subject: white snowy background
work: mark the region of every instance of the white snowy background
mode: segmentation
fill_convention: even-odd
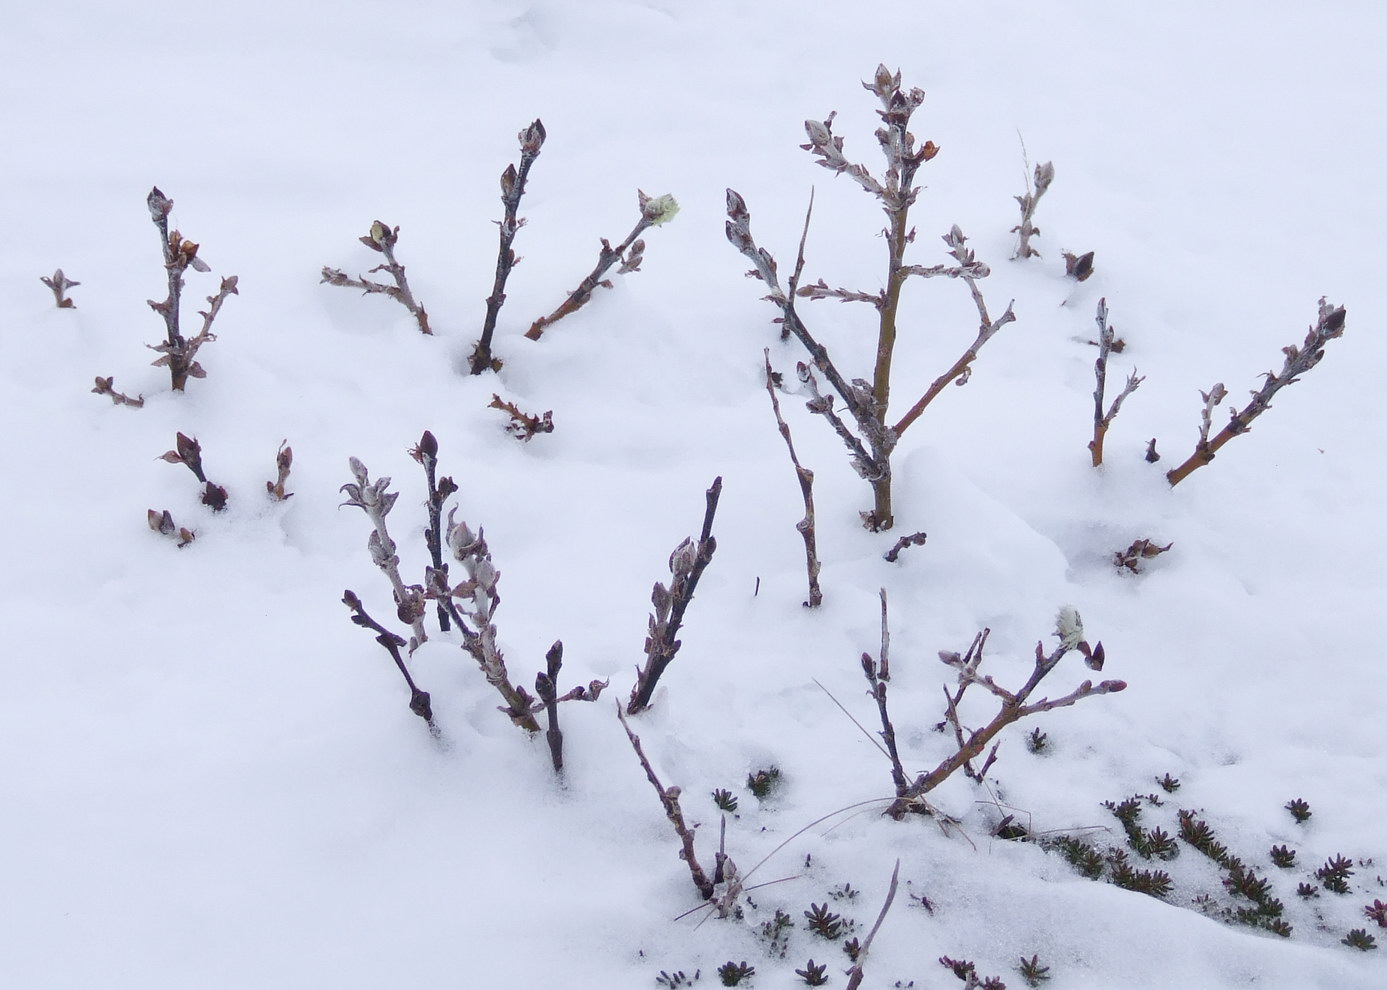
[[[790,987],[811,955],[843,986],[846,956],[802,928],[802,912],[846,882],[863,893],[833,907],[870,926],[898,857],[903,886],[866,963],[868,988],[962,986],[935,960],[948,954],[1018,987],[1017,960],[1038,953],[1056,988],[1365,988],[1387,986],[1385,955],[1339,944],[1387,889],[1387,669],[1381,645],[1384,307],[1382,287],[1383,15],[1375,3],[890,2],[876,5],[654,0],[272,3],[73,3],[7,4],[0,33],[0,394],[6,560],[0,582],[0,981],[10,987],[651,987],[659,974],[748,961],[762,990]],[[805,276],[874,291],[886,266],[878,204],[799,150],[803,120],[836,110],[849,157],[878,168],[873,97],[859,86],[882,61],[929,94],[912,130],[943,149],[921,172],[914,263],[945,261],[938,237],[957,222],[995,272],[983,285],[995,314],[1013,297],[1018,318],[986,347],[967,386],[943,394],[897,450],[897,530],[871,535],[857,525],[870,494],[821,420],[782,399],[804,462],[816,472],[825,606],[805,610],[799,494],[762,385],[761,349],[784,371],[801,357],[722,233],[725,186],[746,196],[758,240],[789,266],[811,187],[818,190]],[[740,796],[727,846],[744,871],[816,819],[892,793],[887,762],[814,681],[875,730],[857,657],[877,648],[879,586],[893,604],[893,710],[908,771],[935,766],[951,739],[933,732],[950,672],[934,658],[990,626],[988,670],[1019,684],[1059,605],[1073,604],[1129,690],[1038,717],[1048,752],[1027,752],[1028,722],[1008,730],[987,788],[956,778],[930,797],[961,826],[884,819],[870,803],[811,826],[757,869],[745,922],[704,922],[674,837],[613,713],[641,659],[650,591],[676,542],[699,529],[706,486],[724,478],[717,546],[653,709],[633,722],[665,783],[680,786],[706,862],[716,843],[715,787]],[[497,622],[515,679],[528,685],[554,638],[567,646],[561,687],[611,677],[599,704],[564,706],[568,778],[557,786],[544,742],[516,731],[456,639],[436,634],[410,661],[434,703],[444,745],[428,737],[386,652],[347,620],[344,587],[389,618],[389,587],[366,555],[367,517],[338,503],[352,454],[402,493],[390,520],[408,575],[423,575],[424,476],[406,450],[433,430],[461,518],[484,527],[503,578]],[[1156,790],[1167,799],[1142,822],[1173,830],[1176,808],[1198,809],[1235,853],[1272,880],[1296,931],[1286,940],[1202,917],[1190,900],[1205,891],[1229,904],[1212,863],[1185,846],[1165,902],[1081,878],[1055,853],[989,837],[1002,812],[1040,831],[1121,845],[1121,828],[1100,803]],[[143,200],[156,183],[216,274],[188,277],[186,322],[221,274],[241,277],[200,357],[210,376],[176,395],[144,346],[162,339],[160,247]],[[1201,390],[1225,381],[1236,405],[1303,335],[1323,294],[1349,310],[1346,336],[1215,462],[1172,491],[1162,475],[1194,446]],[[500,174],[535,116],[550,134],[530,183],[498,344],[500,376],[461,375],[492,283]],[[894,390],[901,410],[972,340],[976,318],[963,286],[938,280],[909,285]],[[620,239],[636,219],[636,189],[678,196],[681,215],[647,235],[646,265],[532,344],[520,335],[587,273],[601,236]],[[362,272],[378,258],[356,242],[375,218],[401,227],[399,254],[438,334],[424,338],[400,305],[317,283],[323,264]],[[1105,468],[1088,466],[1095,304],[1103,296],[1126,347],[1109,376],[1147,375],[1109,433]],[[851,376],[869,373],[872,311],[825,301],[800,307]],[[1058,177],[1037,212],[1043,260],[1009,263],[1026,167],[1053,160]],[[187,470],[157,460],[179,430],[200,439],[209,476],[231,490],[230,510],[212,516]],[[487,405],[493,391],[555,419],[555,433],[521,446]],[[1335,853],[1357,860],[1351,895],[1298,899],[1294,886]],[[1109,557],[1139,536],[1175,545],[1138,577],[1116,571]],[[785,960],[770,957],[756,930],[779,907],[800,922]],[[281,439],[295,450],[287,504],[264,494]],[[145,526],[151,507],[198,531],[183,551]],[[63,312],[37,278],[59,266],[82,283]],[[1081,286],[1063,275],[1062,250],[1096,251],[1096,275]],[[764,804],[744,790],[748,772],[774,764],[785,782]],[[133,411],[88,393],[97,374],[148,400]],[[1088,674],[1073,656],[1046,683],[1058,695]],[[930,542],[886,564],[893,536],[919,530]],[[1284,842],[1299,851],[1295,870],[1272,868],[1266,850]],[[1298,826],[1282,805],[1299,796],[1315,814]]]

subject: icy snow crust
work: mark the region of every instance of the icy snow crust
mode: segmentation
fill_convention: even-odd
[[[804,930],[802,912],[848,882],[861,896],[830,906],[869,928],[899,857],[902,889],[871,950],[864,987],[954,985],[938,956],[962,958],[1018,987],[1017,960],[1038,953],[1056,988],[1369,988],[1387,985],[1383,957],[1338,944],[1368,904],[1387,895],[1387,736],[1383,732],[1382,326],[1382,14],[1371,4],[889,3],[872,8],[780,2],[350,2],[189,6],[35,3],[6,12],[0,52],[8,96],[0,109],[0,380],[6,473],[0,712],[0,972],[12,987],[631,987],[745,958],[761,990],[791,987],[810,955],[842,986],[847,957]],[[802,358],[722,234],[724,186],[746,197],[757,238],[789,269],[811,186],[818,190],[805,277],[875,292],[885,270],[878,204],[801,153],[802,121],[836,111],[849,158],[879,169],[872,96],[858,86],[882,61],[929,94],[913,129],[943,149],[921,172],[914,263],[944,262],[939,236],[957,222],[994,273],[983,285],[995,315],[1014,297],[1018,319],[985,348],[966,387],[944,393],[897,450],[897,529],[870,535],[856,521],[870,494],[823,423],[782,396],[802,461],[815,471],[825,605],[806,611],[798,490],[762,386],[762,348],[782,372]],[[497,623],[513,676],[527,686],[554,638],[566,645],[560,688],[611,677],[600,703],[564,705],[567,785],[556,786],[544,741],[517,732],[455,638],[434,634],[410,662],[434,702],[442,744],[427,735],[390,660],[339,603],[348,587],[384,622],[390,589],[365,552],[369,522],[338,493],[353,455],[402,494],[390,520],[408,580],[423,578],[424,474],[406,453],[426,428],[436,433],[460,518],[484,527],[502,577]],[[1060,605],[1072,604],[1128,689],[1009,728],[986,788],[957,776],[929,797],[960,826],[878,816],[892,789],[887,762],[814,681],[876,731],[857,657],[878,650],[878,587],[892,600],[892,709],[907,772],[932,768],[951,748],[935,731],[950,671],[934,658],[990,626],[987,668],[1003,685],[1021,682]],[[739,795],[727,847],[744,872],[818,818],[756,871],[745,922],[703,922],[675,839],[613,713],[641,659],[651,585],[702,517],[704,488],[723,476],[717,546],[652,709],[632,722],[665,785],[678,785],[708,866],[717,841],[714,787]],[[1073,829],[1106,847],[1123,834],[1101,802],[1152,791],[1166,799],[1142,820],[1172,830],[1176,808],[1197,808],[1230,848],[1273,882],[1296,932],[1289,941],[1204,918],[1189,901],[1202,891],[1227,900],[1212,864],[1188,847],[1168,868],[1177,888],[1166,902],[1081,878],[1058,855],[989,835],[1005,812],[1041,834]],[[175,395],[143,344],[159,342],[164,279],[144,197],[157,182],[214,273],[189,276],[185,325],[222,275],[241,276],[199,358],[210,376]],[[1162,477],[1195,441],[1201,390],[1223,380],[1237,405],[1312,321],[1320,295],[1348,307],[1347,335],[1244,436],[1172,492]],[[524,198],[516,268],[496,339],[499,376],[462,375],[494,275],[498,182],[520,128],[539,116],[550,135]],[[973,337],[977,319],[962,284],[935,280],[908,285],[892,407],[903,410]],[[648,234],[645,265],[534,343],[521,337],[636,220],[636,189],[678,196],[681,215]],[[427,339],[392,301],[317,284],[323,264],[362,273],[379,259],[356,241],[375,218],[401,227],[398,253],[438,335]],[[1095,304],[1103,296],[1126,347],[1109,368],[1110,394],[1134,365],[1148,378],[1109,431],[1105,469],[1088,466]],[[800,308],[851,376],[870,375],[870,308],[808,301]],[[1058,177],[1036,214],[1042,260],[1010,264],[1025,172],[1019,132],[1031,163],[1054,161]],[[230,510],[212,516],[186,469],[157,461],[179,430],[200,440],[209,477],[230,489]],[[1294,884],[1335,853],[1359,859],[1350,894],[1302,902]],[[492,392],[554,417],[557,431],[523,446],[505,434]],[[1175,545],[1137,577],[1116,572],[1109,556],[1140,536]],[[797,921],[788,957],[771,958],[755,931],[779,907]],[[296,453],[287,504],[265,498],[280,440]],[[144,526],[151,507],[198,531],[183,551]],[[60,266],[81,285],[61,312],[36,278]],[[1081,286],[1064,277],[1061,251],[1096,251],[1096,275]],[[97,374],[147,401],[136,411],[86,393]],[[747,773],[774,764],[784,784],[763,803],[744,789]],[[1091,674],[1071,655],[1045,685],[1057,697]],[[930,541],[885,564],[893,538],[919,529]],[[1266,850],[1284,842],[1299,851],[1295,871],[1272,868]],[[980,725],[993,707],[975,690],[962,714]],[[1295,796],[1314,809],[1302,827],[1282,807]],[[1040,757],[1023,740],[1033,726],[1049,734]],[[1154,435],[1165,460],[1141,459]]]

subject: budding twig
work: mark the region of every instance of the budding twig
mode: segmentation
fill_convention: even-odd
[[[393,251],[398,239],[399,227],[391,227],[378,220],[373,222],[367,235],[360,237],[359,241],[372,250],[383,255],[385,262],[369,270],[368,274],[384,271],[391,276],[395,284],[390,285],[360,276],[354,279],[341,270],[325,266],[322,270],[320,283],[361,289],[364,294],[383,294],[401,303],[414,317],[421,333],[432,336],[427,313],[415,298],[409,286],[404,267],[397,262]]]
[[[397,617],[412,628],[415,637],[410,644],[411,652],[428,639],[422,620],[425,609],[423,589],[419,586],[405,586],[399,571],[399,558],[396,554],[396,544],[389,535],[385,519],[398,497],[398,492],[388,492],[390,477],[382,477],[372,482],[364,464],[355,457],[349,457],[349,467],[356,482],[343,485],[339,490],[346,493],[348,497],[344,504],[361,508],[367,515],[374,527],[367,543],[373,561],[386,575],[392,586],[397,607]]]
[[[1041,256],[1039,252],[1029,245],[1030,238],[1040,234],[1040,229],[1033,225],[1033,216],[1038,203],[1048,189],[1054,178],[1054,168],[1051,162],[1035,165],[1033,182],[1028,176],[1026,195],[1014,197],[1021,208],[1021,223],[1010,231],[1018,234],[1018,247],[1013,256],[1013,260]]]
[[[508,165],[501,177],[502,202],[505,216],[498,222],[500,243],[492,292],[486,301],[487,305],[481,336],[469,360],[470,373],[477,376],[487,370],[499,370],[501,362],[492,355],[491,343],[500,309],[506,299],[505,286],[511,271],[519,260],[511,246],[519,229],[527,221],[517,216],[520,201],[524,194],[530,168],[539,155],[547,133],[540,120],[536,119],[518,135],[521,151],[518,170],[515,165]]]
[[[989,676],[978,674],[977,669],[982,660],[982,644],[987,632],[980,633],[966,656],[941,650],[940,660],[958,671],[960,689],[957,695],[946,695],[950,717],[957,726],[960,744],[956,752],[942,761],[934,770],[918,775],[887,809],[886,814],[897,819],[916,809],[915,802],[982,753],[983,749],[1008,725],[1032,715],[1072,705],[1085,698],[1126,690],[1126,682],[1119,680],[1105,680],[1096,685],[1087,679],[1067,695],[1054,699],[1044,698],[1027,704],[1028,699],[1042,680],[1053,671],[1062,658],[1071,651],[1080,651],[1090,669],[1101,670],[1104,662],[1104,651],[1101,642],[1091,648],[1083,638],[1083,628],[1076,611],[1064,607],[1057,616],[1056,633],[1060,640],[1059,646],[1047,655],[1042,643],[1037,643],[1033,670],[1026,682],[1016,691],[1005,690]],[[1000,709],[988,724],[965,735],[958,721],[956,704],[968,684],[977,684],[1000,699]],[[987,764],[974,778],[980,778],[993,761],[990,757]]]
[[[76,308],[74,302],[66,296],[66,290],[72,287],[78,286],[82,283],[67,279],[61,268],[55,270],[52,276],[41,276],[40,280],[54,293],[56,306],[61,309],[65,308],[70,309]]]
[[[673,579],[669,588],[657,581],[652,594],[654,612],[649,619],[649,632],[645,641],[646,663],[637,673],[637,679],[625,711],[633,716],[648,707],[659,679],[682,645],[677,638],[685,612],[693,596],[700,577],[714,554],[717,544],[712,534],[712,527],[723,482],[719,475],[705,493],[706,507],[701,533],[697,545],[687,538],[671,553],[669,565]]]
[[[273,482],[266,482],[266,490],[275,501],[284,501],[291,497],[293,493],[286,491],[287,480],[292,466],[293,452],[286,440],[281,442],[276,457],[277,480]]]
[[[141,408],[144,404],[143,395],[134,398],[115,390],[113,386],[114,376],[105,378],[95,376],[95,387],[91,390],[93,393],[110,397],[115,405],[126,405],[132,408]]]
[[[639,236],[648,228],[666,223],[678,213],[679,205],[672,195],[651,197],[638,190],[640,218],[626,238],[614,248],[606,238],[602,239],[598,260],[593,269],[559,307],[549,314],[536,320],[524,336],[530,340],[540,340],[547,327],[584,306],[598,287],[611,288],[613,283],[603,277],[612,266],[620,262],[617,275],[639,270],[645,246]]]
[[[525,413],[514,403],[503,399],[497,394],[493,394],[493,399],[487,406],[508,413],[509,420],[505,427],[507,433],[523,442],[528,442],[537,434],[553,432],[552,410],[548,410],[539,416]]]
[[[432,567],[427,583],[431,586],[436,579],[441,580],[446,589],[448,568],[442,557],[443,538],[441,521],[444,502],[459,489],[450,476],[438,480],[437,473],[438,444],[433,434],[426,430],[415,448],[411,449],[410,454],[425,470],[428,493],[427,505],[429,520],[425,533],[426,545],[431,557]],[[441,631],[447,632],[450,628],[449,611],[441,600],[436,606]]]
[[[176,436],[176,448],[165,453],[158,458],[170,463],[181,464],[187,467],[204,487],[201,501],[215,512],[224,511],[229,497],[226,489],[209,481],[204,472],[201,457],[201,448],[198,441],[179,432]]]
[[[1105,298],[1099,298],[1096,320],[1099,330],[1097,343],[1099,352],[1095,365],[1096,388],[1094,394],[1094,425],[1093,438],[1089,445],[1093,467],[1101,466],[1103,459],[1103,445],[1107,430],[1119,411],[1123,401],[1137,389],[1144,380],[1144,376],[1137,376],[1135,369],[1129,375],[1123,389],[1113,400],[1110,406],[1104,411],[1104,398],[1108,357],[1114,346],[1115,330],[1108,322],[1108,312]]]
[[[1281,372],[1271,371],[1264,374],[1264,382],[1260,389],[1251,393],[1253,399],[1241,410],[1231,409],[1230,422],[1214,437],[1210,439],[1212,409],[1226,397],[1227,391],[1220,382],[1207,393],[1202,393],[1204,404],[1200,437],[1193,453],[1180,465],[1167,473],[1168,484],[1175,486],[1195,470],[1211,462],[1219,449],[1233,437],[1250,431],[1252,421],[1269,409],[1272,397],[1282,388],[1299,380],[1299,376],[1316,366],[1322,358],[1327,341],[1342,336],[1345,326],[1346,312],[1343,306],[1330,306],[1322,296],[1319,302],[1318,320],[1309,329],[1301,348],[1293,345],[1282,348],[1285,358]]]
[[[377,633],[376,640],[388,651],[401,673],[411,693],[409,705],[411,711],[425,720],[431,734],[437,739],[440,735],[440,731],[433,719],[430,694],[417,687],[400,652],[400,647],[406,645],[406,640],[382,626],[366,612],[359,597],[352,590],[346,590],[342,600],[352,612],[352,623]]]
[[[223,277],[217,294],[207,297],[210,309],[199,313],[203,318],[202,328],[194,338],[183,338],[180,327],[181,293],[184,286],[183,273],[190,267],[199,272],[207,272],[211,269],[198,254],[199,245],[183,238],[178,230],[170,231],[168,220],[174,203],[155,186],[147,197],[147,205],[152,219],[160,233],[169,294],[162,302],[148,301],[148,305],[164,319],[166,331],[166,342],[150,347],[161,354],[151,365],[169,368],[173,390],[184,391],[188,378],[202,378],[207,375],[195,358],[200,346],[217,339],[210,329],[225,300],[230,294],[238,294],[238,276]]]

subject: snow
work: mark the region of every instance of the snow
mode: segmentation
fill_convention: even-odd
[[[790,987],[811,955],[843,986],[846,956],[804,930],[802,912],[848,882],[862,894],[831,906],[870,928],[898,857],[903,884],[866,961],[866,987],[955,985],[937,957],[966,958],[1017,988],[1016,961],[1038,953],[1056,988],[1369,988],[1387,985],[1383,956],[1339,944],[1349,928],[1378,929],[1361,908],[1387,896],[1387,738],[1383,732],[1381,457],[1387,431],[1377,400],[1387,307],[1380,292],[1382,16],[1372,4],[898,3],[859,8],[784,3],[498,0],[158,6],[62,1],[7,10],[0,45],[5,235],[0,241],[0,372],[10,564],[0,574],[1,972],[12,987],[654,986],[657,975],[748,960],[761,990]],[[798,150],[804,121],[833,111],[849,157],[878,168],[872,97],[858,86],[882,61],[929,94],[912,129],[943,149],[921,172],[914,263],[945,261],[939,238],[956,222],[994,274],[982,284],[995,316],[1013,297],[1018,318],[985,347],[965,388],[948,388],[897,449],[897,528],[871,535],[857,524],[871,497],[834,436],[792,396],[780,397],[803,463],[815,471],[824,607],[806,611],[799,493],[762,384],[762,348],[782,372],[802,358],[722,233],[725,186],[746,197],[756,238],[789,269],[812,186],[806,277],[874,292],[885,267],[878,204]],[[597,705],[564,704],[566,782],[556,784],[545,744],[514,729],[455,636],[434,634],[408,661],[433,700],[441,741],[424,731],[391,660],[339,603],[349,587],[383,623],[394,611],[359,509],[339,507],[351,455],[402,493],[390,520],[408,581],[423,579],[424,474],[407,453],[430,429],[462,519],[484,529],[502,576],[497,625],[513,677],[526,686],[555,638],[566,644],[560,688],[611,678]],[[878,651],[880,587],[891,600],[891,707],[907,772],[928,770],[953,750],[937,724],[950,671],[934,658],[991,627],[985,671],[1015,687],[1061,606],[1074,606],[1127,689],[1011,726],[985,787],[954,776],[929,799],[960,824],[882,818],[890,766],[832,699],[876,732],[857,657]],[[743,921],[704,920],[679,846],[613,712],[642,661],[650,592],[678,541],[699,531],[707,485],[723,477],[717,544],[652,709],[631,721],[664,784],[679,786],[706,867],[716,846],[715,787],[739,796],[727,849],[755,884]],[[1166,901],[1084,879],[1056,854],[989,834],[1005,812],[1040,834],[1080,828],[1106,848],[1124,837],[1102,802],[1156,791],[1142,821],[1174,832],[1176,808],[1193,808],[1285,901],[1290,940],[1204,918],[1190,900],[1204,892],[1230,904],[1213,863],[1183,845]],[[199,358],[209,375],[176,395],[142,344],[159,342],[164,279],[144,197],[155,183],[175,202],[173,219],[214,270],[187,278],[184,325],[224,274],[241,276]],[[1347,333],[1254,427],[1173,491],[1163,476],[1195,443],[1201,391],[1222,380],[1237,404],[1313,321],[1319,296],[1348,307]],[[902,409],[971,341],[977,319],[963,286],[937,279],[908,286],[892,407]],[[496,343],[500,375],[463,375],[494,273],[500,175],[535,116],[549,135],[532,173]],[[646,263],[534,343],[521,337],[637,219],[637,189],[679,198],[679,217],[646,233]],[[397,252],[437,331],[427,339],[391,300],[317,284],[323,264],[364,273],[378,258],[356,241],[376,218],[401,228]],[[1148,377],[1110,429],[1104,468],[1088,466],[1095,306],[1102,296],[1127,347],[1109,366],[1110,396],[1133,366]],[[870,372],[869,308],[805,301],[800,309],[850,376]],[[1057,178],[1036,212],[1042,260],[1008,263],[1026,169],[1053,160]],[[213,516],[186,469],[157,460],[180,431],[196,438],[231,507]],[[1358,860],[1349,895],[1299,899],[1295,884],[1336,853]],[[493,391],[557,425],[525,446],[505,434]],[[1109,557],[1141,536],[1175,545],[1136,576],[1117,572]],[[770,957],[757,929],[779,907],[798,923],[785,960]],[[288,503],[264,495],[283,439],[295,450]],[[154,507],[198,534],[183,550],[144,525]],[[1096,251],[1096,275],[1080,285],[1064,277],[1060,251]],[[1054,698],[1092,675],[1071,655],[1042,687]],[[80,283],[64,311],[36,279],[60,267]],[[97,374],[147,403],[133,411],[87,393]],[[743,787],[748,773],[774,764],[784,784],[764,802]],[[881,553],[916,529],[930,538],[887,565]],[[962,705],[970,725],[994,711],[977,687]],[[1295,870],[1270,866],[1269,847],[1298,849]],[[1298,796],[1315,814],[1299,826],[1282,806]],[[1038,726],[1050,741],[1038,756],[1023,741]]]

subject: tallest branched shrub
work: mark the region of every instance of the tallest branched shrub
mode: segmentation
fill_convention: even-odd
[[[919,146],[909,128],[911,118],[926,96],[920,88],[902,89],[900,75],[879,64],[872,82],[862,84],[880,99],[882,126],[874,132],[887,164],[881,178],[843,156],[843,139],[832,133],[833,112],[824,121],[805,121],[809,143],[800,146],[815,156],[821,166],[848,176],[879,201],[889,223],[884,232],[888,254],[884,289],[874,292],[829,287],[822,279],[811,285],[799,285],[805,256],[803,236],[793,274],[782,288],[774,258],[751,238],[749,211],[740,193],[727,189],[727,238],[754,266],[749,275],[765,282],[770,290],[766,298],[779,307],[784,338],[793,334],[809,352],[811,362],[799,364],[799,377],[811,397],[808,409],[825,417],[848,447],[853,468],[873,487],[873,508],[862,516],[869,530],[888,530],[893,524],[890,458],[900,436],[949,383],[964,383],[979,349],[1003,326],[1015,319],[1010,305],[996,321],[990,317],[977,282],[991,273],[989,267],[976,259],[958,225],[942,238],[955,265],[907,265],[904,254],[916,235],[909,223],[909,212],[921,189],[914,181],[917,170],[939,152],[931,140]],[[969,288],[981,319],[978,334],[956,362],[930,385],[906,413],[893,422],[889,416],[892,364],[897,337],[900,300],[907,280],[911,277],[962,279]],[[877,312],[877,342],[872,381],[845,378],[830,355],[801,319],[795,308],[796,297],[870,304]],[[820,395],[816,372],[824,377],[834,394]],[[852,425],[834,407],[840,399]]]

